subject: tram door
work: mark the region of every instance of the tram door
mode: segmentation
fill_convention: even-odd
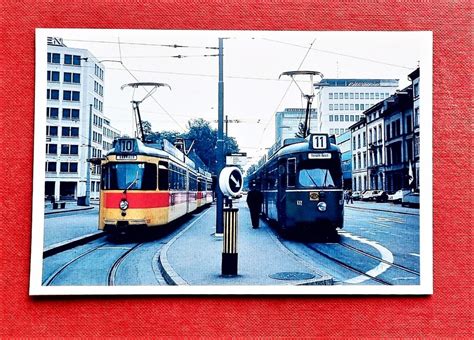
[[[278,163],[278,171],[277,200],[276,205],[277,203],[277,220],[281,223],[281,217],[284,213],[286,208],[286,190],[287,182],[286,159],[280,159]]]

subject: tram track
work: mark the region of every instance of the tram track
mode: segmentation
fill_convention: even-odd
[[[338,244],[348,249],[360,254],[376,260],[386,264],[391,265],[390,266],[415,275],[420,276],[420,273],[416,271],[401,265],[394,263],[392,263],[381,258],[359,249],[346,243],[340,242]]]
[[[88,255],[110,245],[108,242],[103,242],[98,245],[76,256],[61,266],[50,275],[47,279],[43,281],[43,286],[49,286],[53,285],[54,281],[64,272],[72,265]],[[123,262],[131,253],[142,245],[143,245],[143,242],[134,245],[129,249],[119,256],[113,263],[108,271],[107,278],[107,284],[110,286],[114,286],[116,282],[116,276],[118,269]]]
[[[128,250],[124,253],[116,260],[112,266],[109,271],[108,278],[107,283],[108,281],[108,286],[114,286],[115,284],[115,279],[118,269],[127,256],[140,246],[144,244],[142,243],[137,243],[137,244]]]
[[[352,266],[324,252],[319,249],[318,249],[311,244],[305,242],[305,246],[320,255],[327,259],[328,259],[336,263],[344,268],[349,270],[359,275],[361,275],[367,277],[367,278],[384,285],[393,285],[393,284],[389,282],[371,275]]]

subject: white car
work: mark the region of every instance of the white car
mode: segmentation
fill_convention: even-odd
[[[395,203],[401,203],[404,195],[404,190],[401,190],[401,189],[395,192],[395,193],[388,196],[388,201]]]
[[[361,200],[366,201],[368,201],[372,199],[373,197],[373,190],[367,190],[363,192],[362,192],[361,196]]]

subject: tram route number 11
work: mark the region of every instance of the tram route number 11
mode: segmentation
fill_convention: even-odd
[[[129,153],[134,151],[134,140],[130,139],[121,139],[120,141],[119,139],[120,151],[121,152],[127,152]]]
[[[325,135],[313,135],[313,141],[312,139],[313,148],[316,149],[326,149],[327,147],[327,136]]]

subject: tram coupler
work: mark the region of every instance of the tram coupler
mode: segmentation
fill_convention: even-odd
[[[222,264],[222,276],[236,276],[238,272],[238,264],[237,241],[238,219],[238,208],[226,208],[223,210],[224,216],[224,224],[223,241]]]

